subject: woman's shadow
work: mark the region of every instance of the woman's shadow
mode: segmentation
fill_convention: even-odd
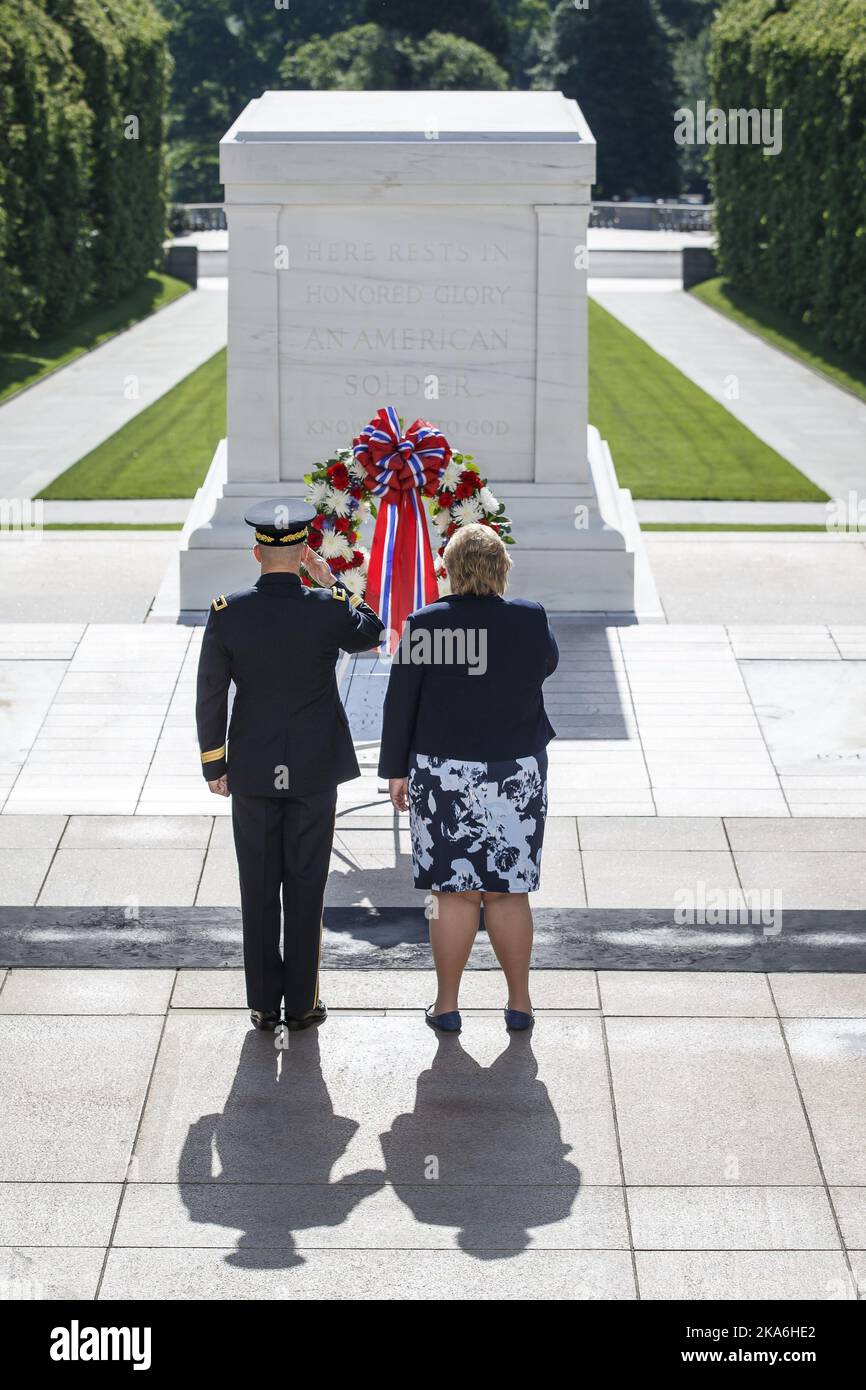
[[[274,1048],[272,1035],[252,1033],[244,1040],[235,1077],[223,1113],[203,1116],[190,1127],[179,1161],[179,1191],[193,1222],[241,1232],[227,1263],[244,1268],[283,1269],[302,1264],[303,1233],[341,1226],[359,1204],[388,1183],[421,1227],[457,1228],[459,1248],[480,1259],[495,1259],[517,1254],[529,1244],[531,1229],[567,1220],[577,1194],[580,1174],[565,1156],[570,1153],[526,1035],[513,1035],[504,1051],[487,1068],[468,1055],[456,1037],[440,1038],[431,1066],[418,1077],[414,1110],[398,1116],[381,1138],[386,1170],[364,1169],[333,1182],[330,1175],[359,1128],[359,1121],[336,1114],[322,1071],[317,1031],[293,1035],[288,1050]],[[393,1246],[450,1248],[448,1237],[401,1237],[398,1220],[391,1229]]]
[[[581,1173],[567,1158],[571,1147],[563,1142],[559,1120],[538,1070],[529,1035],[512,1033],[505,1049],[488,1068],[467,1053],[456,1036],[441,1036],[431,1067],[419,1076],[414,1110],[397,1117],[381,1139],[388,1181],[420,1224],[459,1228],[457,1243],[461,1249],[483,1260],[517,1255],[530,1244],[530,1229],[567,1220],[577,1195]]]

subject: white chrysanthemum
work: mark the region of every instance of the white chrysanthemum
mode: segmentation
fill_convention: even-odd
[[[335,489],[332,493],[330,509],[333,514],[344,518],[350,514],[351,504],[353,500],[348,492]]]
[[[362,595],[365,591],[366,585],[366,573],[362,567],[356,567],[343,571],[339,577],[339,581],[350,593]]]
[[[486,514],[489,515],[497,513],[500,505],[499,500],[486,485],[479,490],[478,497]]]
[[[350,477],[353,481],[360,482],[366,478],[366,472],[363,466],[352,453],[345,461]]]
[[[451,523],[451,515],[448,509],[444,508],[434,515],[433,520],[434,524],[443,536]]]
[[[480,521],[483,517],[484,513],[476,498],[472,497],[456,502],[451,510],[452,518],[458,526],[465,526]]]
[[[322,542],[318,553],[325,559],[341,558],[350,559],[352,555],[352,550],[343,534],[332,529],[324,529],[322,533]]]
[[[331,488],[327,481],[322,480],[313,482],[310,486],[307,496],[307,501],[318,511],[324,510],[324,506],[331,492]]]
[[[445,469],[440,486],[449,491],[453,491],[456,487],[458,482],[462,467],[451,459]]]

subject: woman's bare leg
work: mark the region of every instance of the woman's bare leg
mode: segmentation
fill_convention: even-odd
[[[478,930],[480,915],[481,893],[476,891],[435,893],[436,914],[430,919],[430,938],[438,985],[438,993],[432,1011],[436,1015],[457,1010],[460,981]]]
[[[531,1013],[529,986],[529,970],[533,936],[533,921],[527,893],[492,893],[484,892],[484,911],[485,927],[493,949],[505,975],[508,986],[508,1007],[522,1012]]]

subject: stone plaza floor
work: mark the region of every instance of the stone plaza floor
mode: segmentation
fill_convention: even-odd
[[[631,628],[554,619],[563,659],[545,694],[558,739],[551,746],[550,809],[537,911],[536,1027],[530,1036],[505,1033],[503,982],[480,939],[464,980],[462,1035],[439,1040],[422,1022],[435,991],[405,821],[395,816],[376,774],[378,717],[387,669],[373,657],[348,659],[340,674],[363,774],[342,789],[327,900],[322,994],[331,1012],[326,1026],[283,1047],[249,1029],[238,959],[238,893],[228,803],[209,795],[199,774],[192,704],[201,628],[145,620],[172,538],[65,533],[0,548],[0,945],[0,1098],[0,1298],[168,1299],[854,1299],[866,1289],[866,973],[859,970],[866,914],[866,626],[860,619],[866,554],[861,538],[813,535],[646,535],[668,622]],[[778,893],[785,917],[778,937],[715,927],[684,933],[673,916],[684,895],[697,904],[715,893],[731,904]]]
[[[663,624],[604,629],[556,617],[561,664],[545,688],[545,701],[559,738],[551,745],[550,811],[553,816],[848,817],[866,814],[866,626],[826,624],[786,625]],[[163,624],[8,623],[0,626],[0,695],[2,699],[4,760],[0,765],[2,815],[227,815],[230,807],[209,795],[198,768],[194,721],[194,686],[202,628]],[[376,774],[378,727],[388,665],[369,656],[349,660],[340,682],[362,764],[362,777],[340,789],[340,823],[362,830],[392,820],[390,804]]]
[[[477,970],[465,978],[463,1034],[440,1039],[424,1026],[421,1011],[434,992],[431,971],[325,971],[322,989],[332,1014],[322,1029],[293,1037],[287,1050],[248,1030],[239,971],[12,971],[0,988],[0,1063],[5,1121],[0,1137],[0,1286],[8,1297],[112,1299],[853,1299],[866,1284],[866,1121],[862,1104],[866,975],[541,971],[535,977],[537,1024],[531,1036],[505,1033],[500,976]]]

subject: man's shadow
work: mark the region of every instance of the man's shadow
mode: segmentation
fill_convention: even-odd
[[[419,1076],[414,1110],[397,1117],[388,1131],[380,1136],[389,1182],[420,1224],[460,1228],[456,1241],[461,1249],[483,1260],[516,1255],[530,1244],[530,1229],[567,1220],[581,1183],[579,1169],[565,1157],[572,1149],[562,1141],[559,1120],[538,1070],[529,1035],[511,1033],[506,1047],[488,1068],[467,1053],[456,1036],[441,1036],[431,1067]]]
[[[330,1174],[360,1126],[356,1120],[336,1115],[322,1072],[317,1029],[292,1035],[289,1048],[275,1047],[275,1035],[251,1032],[244,1040],[236,1074],[223,1113],[203,1116],[190,1127],[180,1158],[178,1176],[181,1196],[193,1221],[240,1230],[237,1247],[226,1262],[243,1268],[288,1268],[305,1262],[296,1252],[296,1233],[344,1223],[353,1208],[384,1184],[384,1173],[367,1169],[332,1182]]]
[[[179,1162],[179,1190],[193,1222],[241,1232],[227,1262],[242,1268],[286,1269],[305,1262],[297,1250],[299,1232],[342,1225],[358,1205],[388,1182],[420,1225],[458,1229],[458,1246],[479,1259],[495,1259],[517,1254],[530,1243],[529,1229],[566,1220],[578,1192],[579,1172],[567,1159],[558,1121],[527,1037],[514,1035],[489,1068],[472,1059],[456,1037],[441,1037],[431,1066],[418,1077],[414,1110],[399,1116],[380,1138],[387,1170],[365,1169],[332,1182],[331,1173],[359,1128],[358,1120],[336,1115],[321,1069],[319,1034],[314,1030],[292,1036],[289,1049],[275,1049],[272,1035],[252,1033],[244,1040],[237,1070],[223,1113],[203,1116],[190,1127]],[[430,1247],[422,1235],[417,1248]]]

